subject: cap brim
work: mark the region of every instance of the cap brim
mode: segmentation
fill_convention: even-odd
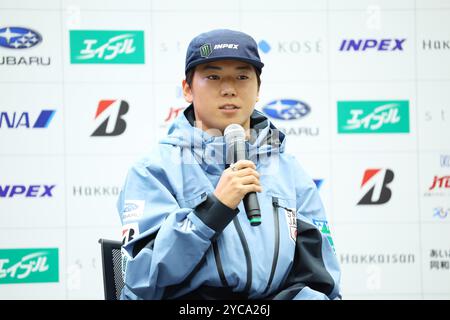
[[[186,67],[185,72],[186,73],[191,69],[194,67],[198,66],[198,65],[221,60],[233,60],[242,61],[251,64],[261,72],[263,67],[264,67],[264,63],[255,60],[237,57],[235,56],[219,56],[221,57],[204,58],[204,59],[192,62]]]

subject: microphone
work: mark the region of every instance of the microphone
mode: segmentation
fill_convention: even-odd
[[[224,136],[227,147],[227,163],[230,164],[234,163],[238,161],[247,159],[245,143],[245,130],[241,125],[237,124],[230,124],[225,128],[224,132]],[[261,224],[261,215],[259,203],[256,192],[249,192],[243,197],[244,206],[248,219],[250,222],[251,226],[257,226]]]

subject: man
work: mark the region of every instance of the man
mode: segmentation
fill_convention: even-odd
[[[285,138],[262,113],[253,110],[258,98],[262,64],[255,40],[243,32],[221,29],[200,34],[190,42],[187,52],[183,90],[186,101],[191,104],[174,122],[156,150],[131,168],[118,200],[118,209],[124,228],[134,232],[133,240],[124,242],[123,251],[125,284],[122,299],[340,299],[340,272],[322,203],[315,184],[293,157],[284,152]],[[227,164],[227,146],[223,136],[225,128],[231,124],[240,124],[246,131],[246,145],[250,159]],[[247,218],[242,200],[248,192],[257,192],[263,223],[252,227]]]

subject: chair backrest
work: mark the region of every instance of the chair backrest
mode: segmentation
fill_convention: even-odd
[[[121,247],[122,243],[120,241],[116,241],[104,239],[98,239],[101,246],[102,265],[103,271],[103,280],[104,288],[105,300],[119,300],[122,289],[124,286],[124,281],[122,275],[122,270]]]

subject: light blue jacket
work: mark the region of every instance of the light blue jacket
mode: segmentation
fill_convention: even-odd
[[[247,143],[249,156],[256,164],[263,191],[257,194],[261,210],[262,222],[260,226],[250,226],[242,201],[236,210],[232,210],[221,203],[213,194],[221,175],[225,168],[225,145],[223,136],[212,136],[192,125],[194,118],[192,105],[174,121],[169,130],[168,135],[150,155],[135,164],[130,170],[118,200],[118,210],[124,229],[123,263],[124,267],[125,287],[122,293],[122,299],[172,299],[183,298],[204,299],[340,299],[340,270],[335,253],[327,219],[316,185],[300,166],[294,157],[284,152],[285,136],[277,131],[267,118],[256,110],[251,117],[251,127],[257,131]]]

